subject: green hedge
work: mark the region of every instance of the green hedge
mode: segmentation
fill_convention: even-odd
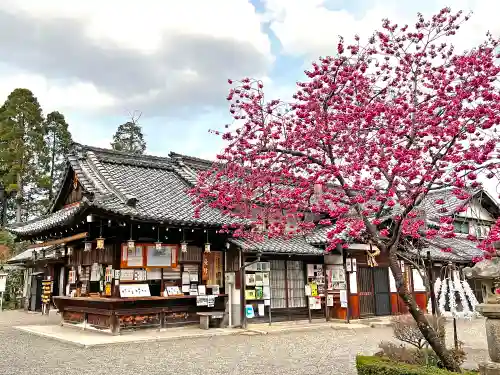
[[[356,358],[356,366],[358,375],[448,375],[456,373],[434,367],[426,367],[410,365],[409,364],[393,362],[383,357],[371,356],[358,356]],[[471,375],[477,375],[477,372],[464,371],[462,374]]]

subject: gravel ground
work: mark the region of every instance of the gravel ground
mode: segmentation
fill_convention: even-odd
[[[41,324],[55,324],[59,321],[57,317],[46,318],[39,315],[20,312],[2,312],[0,316],[0,375],[48,374],[55,375],[152,375],[183,374],[190,375],[201,374],[205,375],[240,374],[281,375],[321,373],[330,375],[343,374],[355,374],[354,359],[357,353],[371,353],[377,349],[378,343],[382,340],[392,340],[390,328],[380,328],[351,331],[339,331],[331,330],[247,336],[243,335],[180,340],[167,342],[125,345],[114,345],[107,347],[83,349],[15,330],[11,326],[18,325]],[[470,353],[469,360],[471,364],[478,360],[485,360],[487,355],[484,334],[484,324],[482,320],[459,323],[459,338],[468,345],[467,340],[471,343],[468,349]]]

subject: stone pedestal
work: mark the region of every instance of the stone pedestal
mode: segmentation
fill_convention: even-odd
[[[480,304],[476,306],[476,310],[487,319],[485,325],[486,330],[487,342],[490,359],[494,362],[500,364],[500,304]]]
[[[487,362],[483,362],[478,364],[479,372],[480,375],[500,375],[500,364],[493,362],[489,361]]]

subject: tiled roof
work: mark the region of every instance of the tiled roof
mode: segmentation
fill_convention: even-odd
[[[311,245],[305,240],[304,236],[297,236],[289,239],[281,238],[272,238],[261,241],[256,241],[240,238],[232,238],[228,241],[243,249],[244,252],[255,252],[270,253],[285,254],[308,255],[323,255],[325,250]]]
[[[54,251],[56,247],[54,246],[43,246],[45,247],[40,247],[28,249],[13,257],[8,260],[7,261],[8,264],[18,264],[26,262],[26,261],[31,259],[34,251],[38,254],[42,254],[42,251],[46,251],[45,258],[47,259],[54,258]]]
[[[314,245],[324,245],[328,243],[328,239],[327,236],[328,232],[332,230],[335,227],[331,226],[319,226],[315,228],[307,235],[306,236],[306,240],[309,244]]]
[[[172,157],[158,157],[146,155],[138,155],[75,144],[68,158],[68,162],[82,186],[92,196],[84,203],[103,210],[122,215],[130,216],[137,220],[147,220],[169,224],[177,224],[211,226],[218,226],[231,223],[236,220],[223,214],[218,210],[206,206],[201,209],[199,218],[194,217],[195,210],[192,197],[187,194],[187,190],[197,182],[197,170],[211,162],[172,153]],[[79,209],[70,207],[37,219],[25,224],[8,228],[12,232],[19,235],[32,235],[66,223]]]
[[[84,201],[80,203],[64,208],[51,214],[46,215],[22,224],[17,224],[7,228],[12,233],[18,235],[24,235],[32,233],[38,233],[54,227],[66,224],[73,220],[75,216],[83,211],[87,206]]]
[[[442,261],[465,262],[470,262],[475,257],[479,257],[483,255],[482,251],[476,248],[476,244],[473,242],[461,237],[458,237],[447,239],[439,237],[427,242],[427,246],[419,251],[417,249],[410,247],[406,249],[408,253],[413,256],[425,256],[428,249],[431,253],[432,259]],[[307,243],[318,246],[326,245],[328,242],[327,233],[333,229],[333,226],[316,227],[311,233],[306,236]],[[446,252],[441,249],[451,248],[453,252]]]
[[[421,209],[425,212],[427,219],[433,221],[443,216],[453,215],[458,209],[467,203],[470,199],[464,200],[460,200],[452,193],[451,189],[442,189],[444,190],[433,191],[429,192],[419,207]],[[445,202],[443,205],[437,205],[434,201],[441,199]],[[478,190],[469,192],[472,196],[478,193]]]

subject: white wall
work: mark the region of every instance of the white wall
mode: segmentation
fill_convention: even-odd
[[[472,219],[490,221],[494,222],[495,220],[489,212],[485,208],[481,206],[479,199],[474,198],[468,203],[466,212],[461,212],[456,215],[459,217],[469,218]]]
[[[424,292],[426,291],[424,283],[422,278],[420,274],[417,269],[413,269],[412,267],[413,290],[416,292]]]
[[[357,272],[352,272],[354,273],[349,273],[349,277],[350,277],[349,281],[350,285],[350,293],[353,294],[357,294]]]
[[[397,290],[394,277],[391,269],[389,267],[389,280],[390,292],[393,293],[397,292]]]

